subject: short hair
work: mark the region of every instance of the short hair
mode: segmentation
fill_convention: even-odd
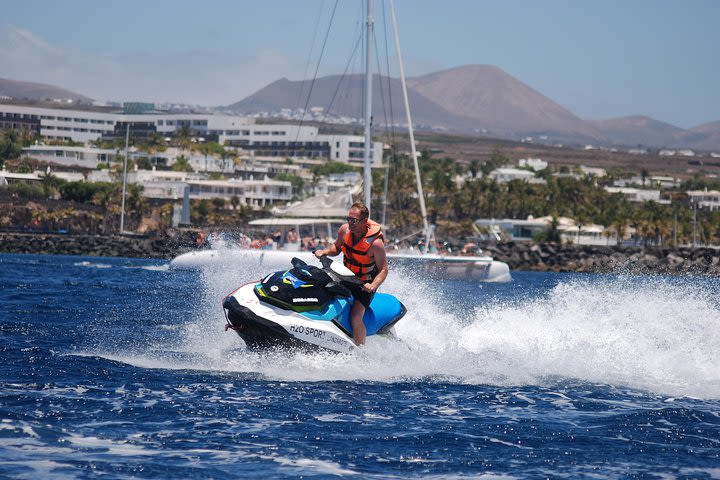
[[[358,201],[354,203],[353,204],[350,209],[354,209],[352,208],[358,209],[360,213],[362,218],[368,218],[369,216],[369,210],[367,206],[362,202]]]

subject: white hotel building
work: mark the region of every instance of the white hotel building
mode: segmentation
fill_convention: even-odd
[[[0,102],[0,129],[8,128],[19,129],[25,127],[48,139],[70,140],[84,143],[106,137],[124,137],[129,122],[131,135],[145,137],[153,133],[168,137],[183,127],[189,127],[198,138],[215,139],[220,143],[239,147],[250,155],[270,157],[324,159],[359,165],[363,163],[364,140],[362,136],[321,134],[316,126],[257,124],[253,118],[216,114],[159,112],[152,110],[142,113],[129,113],[105,107],[91,107],[84,109],[52,108]],[[373,142],[371,154],[373,168],[382,166],[383,142]]]

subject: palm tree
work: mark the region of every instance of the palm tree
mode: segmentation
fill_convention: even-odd
[[[181,147],[183,151],[189,149],[192,144],[192,138],[193,132],[189,125],[182,125],[180,129],[177,130],[174,139],[174,143],[180,147]]]
[[[116,191],[111,188],[100,189],[93,197],[92,203],[98,205],[102,208],[103,212],[102,227],[103,233],[107,234],[112,231],[111,225],[114,212],[113,210],[117,210],[118,203],[117,198]]]
[[[665,239],[672,231],[672,224],[669,213],[663,206],[653,201],[648,201],[643,203],[642,210],[643,226],[646,235],[653,240],[656,245],[662,245]]]
[[[132,219],[134,217],[136,228],[140,224],[145,210],[148,204],[146,199],[142,194],[144,187],[138,184],[129,184],[127,187],[126,203],[128,216]]]
[[[619,207],[614,212],[614,218],[610,223],[614,230],[616,231],[619,244],[624,239],[633,216],[633,209],[625,201],[617,206]]]
[[[648,170],[644,168],[642,168],[640,173],[642,181],[642,185],[644,188],[646,181],[647,177],[648,179],[649,174]]]
[[[31,145],[38,139],[39,135],[25,125],[20,129],[19,136],[19,140],[22,146],[27,147]]]
[[[188,172],[192,171],[188,158],[183,155],[177,157],[175,163],[170,167],[174,171],[184,171]]]
[[[21,147],[17,132],[12,129],[4,129],[0,135],[0,168],[4,163],[4,161],[18,158],[21,153]]]

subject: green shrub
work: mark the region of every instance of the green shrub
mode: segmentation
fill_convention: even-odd
[[[38,183],[31,184],[23,183],[12,183],[7,187],[10,192],[15,193],[21,198],[32,200],[41,200],[46,198],[45,192],[43,186]]]
[[[77,182],[69,182],[60,186],[60,192],[62,200],[73,201],[80,203],[89,203],[97,193],[105,192],[110,190],[113,188],[112,184],[104,182],[85,182],[79,181]]]

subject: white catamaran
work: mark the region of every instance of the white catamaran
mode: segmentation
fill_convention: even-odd
[[[429,225],[418,163],[404,71],[394,10],[394,1],[390,0],[390,8],[410,142],[411,154],[413,160],[425,240],[422,250],[408,251],[388,251],[389,262],[409,263],[436,278],[453,278],[495,282],[506,282],[511,280],[510,270],[506,263],[494,260],[491,256],[475,255],[462,256],[433,253],[427,250],[433,239],[434,226]],[[288,265],[293,256],[306,261],[315,261],[312,252],[302,251],[291,243],[286,243],[283,249],[268,250],[236,247],[226,248],[221,247],[185,253],[172,260],[171,268],[198,268],[239,263],[244,268],[262,267],[267,269],[282,268]],[[334,205],[322,211],[322,217],[308,218],[302,206],[293,209],[295,216],[281,217],[252,221],[249,225],[257,227],[280,228],[284,236],[285,229],[294,228],[299,232],[301,228],[311,228],[314,235],[316,227],[323,227],[329,237],[344,222],[343,218],[352,203],[352,198],[349,194],[342,205]],[[371,206],[371,157],[372,77],[371,66],[373,29],[372,0],[367,0],[367,15],[365,25],[366,55],[365,59],[364,180],[364,199],[366,205]]]

